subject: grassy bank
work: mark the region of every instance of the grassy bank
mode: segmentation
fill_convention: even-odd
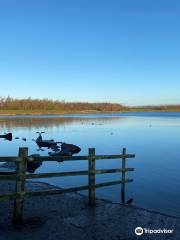
[[[101,111],[95,111],[91,110],[87,111],[79,111],[73,110],[75,111],[70,111],[66,110],[66,111],[48,110],[0,110],[0,115],[5,115],[3,116],[9,115],[13,116],[14,115],[42,115],[46,114],[47,115],[64,114],[84,114],[97,113],[101,113]]]
[[[139,112],[180,112],[180,110],[169,110],[171,109],[165,110],[157,110],[143,109],[145,110],[137,109],[131,109],[128,111],[62,111],[64,112],[58,111],[29,111],[17,110],[13,110],[9,111],[9,110],[0,111],[0,116],[10,116],[27,115],[50,115],[67,114],[90,114],[107,113],[122,113]]]

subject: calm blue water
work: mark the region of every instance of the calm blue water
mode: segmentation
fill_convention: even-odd
[[[126,175],[133,178],[134,182],[126,185],[126,199],[133,198],[136,205],[168,214],[180,216],[180,117],[180,113],[116,113],[112,114],[78,114],[74,115],[36,116],[1,117],[0,120],[0,132],[13,132],[14,137],[27,137],[27,143],[20,140],[14,140],[10,142],[0,139],[0,156],[11,155],[17,155],[19,147],[29,147],[29,154],[39,153],[46,156],[49,150],[42,152],[37,152],[37,145],[31,140],[36,137],[36,131],[40,130],[45,131],[44,138],[57,140],[75,144],[82,148],[80,155],[88,154],[88,147],[96,147],[96,154],[120,154],[122,147],[126,147],[128,153],[135,153],[137,158],[127,160],[129,167],[135,167],[135,172]],[[65,162],[61,163],[49,162],[44,163],[36,172],[66,171],[87,169],[87,161],[78,161],[76,162]],[[87,183],[87,177],[70,177],[66,178],[40,179],[42,180],[62,187],[67,186],[75,186],[81,184],[83,185]],[[120,202],[120,186],[107,187],[97,190],[97,197],[108,199],[116,202]],[[109,161],[97,161],[97,168],[116,168],[121,166],[121,160],[113,160]],[[108,180],[116,180],[120,178],[120,174],[106,174],[108,175],[98,176],[97,182],[102,182]]]

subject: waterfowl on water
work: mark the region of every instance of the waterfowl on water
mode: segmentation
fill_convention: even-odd
[[[127,202],[126,200],[126,204],[131,204],[132,203],[134,199],[132,198],[130,198]]]

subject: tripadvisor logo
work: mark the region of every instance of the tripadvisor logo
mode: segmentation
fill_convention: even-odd
[[[139,236],[143,234],[143,228],[139,227],[136,227],[135,230],[135,234]]]
[[[143,234],[171,234],[175,231],[172,229],[164,229],[166,228],[162,229],[152,229],[144,228],[144,229],[141,227],[136,227],[135,229],[135,233],[137,236],[141,236]]]

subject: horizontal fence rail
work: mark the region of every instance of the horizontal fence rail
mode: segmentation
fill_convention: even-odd
[[[79,176],[88,175],[89,173],[89,171],[73,171],[69,172],[61,172],[47,173],[31,174],[27,174],[25,177],[27,179],[45,178],[58,177],[75,176]],[[0,175],[0,180],[10,180],[23,179],[24,177],[23,175],[17,175],[15,171],[14,173],[10,173],[13,175],[11,175],[6,174]],[[90,173],[97,174],[114,173],[124,172],[123,171],[122,169],[104,169],[100,170],[101,169],[90,172]],[[124,171],[126,172],[130,171],[134,171],[134,168],[125,168]]]
[[[28,161],[74,161],[89,160],[89,156],[54,156],[42,156],[39,155],[35,156],[31,156],[27,157],[28,159]],[[134,158],[135,156],[135,154],[122,154],[118,155],[96,155],[95,158],[97,160],[107,160],[111,159],[128,158]],[[0,157],[0,162],[19,162],[23,159],[20,157]]]
[[[126,179],[125,176],[126,172],[134,171],[134,168],[126,168],[126,158],[133,158],[136,156],[133,154],[126,154],[126,148],[123,147],[122,154],[116,155],[95,155],[95,148],[89,148],[89,152],[88,156],[67,156],[69,157],[61,156],[46,156],[34,155],[28,156],[28,148],[19,148],[19,153],[18,157],[0,157],[0,162],[16,162],[16,171],[8,174],[2,172],[0,175],[0,180],[16,180],[16,189],[15,193],[6,194],[0,195],[0,200],[8,200],[6,199],[14,200],[14,204],[13,223],[16,224],[22,223],[23,211],[23,206],[24,198],[27,197],[40,196],[53,195],[74,192],[88,190],[88,197],[90,206],[95,206],[95,189],[98,188],[120,184],[121,184],[121,203],[124,204],[125,202],[125,184],[134,181],[131,179]],[[65,188],[61,189],[57,188],[45,190],[27,192],[25,188],[26,179],[50,178],[55,177],[66,177],[69,176],[88,176],[88,185],[81,186],[69,188]],[[65,161],[75,161],[84,160],[88,160],[88,171],[80,171],[58,172],[45,173],[31,174],[26,174],[27,168],[27,163],[30,162],[56,161],[60,162]],[[105,169],[96,169],[95,164],[97,160],[110,160],[112,159],[122,159],[121,168]],[[100,183],[96,183],[96,179],[95,178],[97,174],[111,174],[113,173],[121,173],[121,177],[120,180]]]

